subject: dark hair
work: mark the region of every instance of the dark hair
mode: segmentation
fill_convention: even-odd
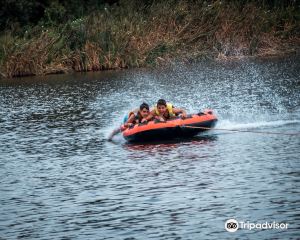
[[[163,99],[159,99],[157,102],[157,106],[160,105],[168,106],[167,105],[167,104],[165,100]]]
[[[140,110],[143,110],[145,107],[148,111],[149,109],[149,105],[146,103],[142,103],[140,106]]]

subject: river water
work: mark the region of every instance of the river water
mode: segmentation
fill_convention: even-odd
[[[216,130],[210,131],[188,140],[142,144],[129,144],[120,136],[116,136],[113,142],[106,141],[108,134],[118,125],[126,112],[145,101],[152,105],[160,98],[164,98],[176,106],[185,108],[190,112],[197,112],[205,108],[213,108],[219,119],[217,128],[286,133],[300,133],[300,57],[290,57],[283,59],[255,60],[243,60],[236,62],[212,62],[175,64],[165,69],[144,69],[33,77],[0,81],[0,239],[231,239],[235,238],[250,239],[296,239],[300,237],[300,136],[245,133]],[[288,223],[288,229],[249,230],[241,228],[231,234],[224,229],[225,221],[231,218],[244,222],[259,223],[269,222]]]

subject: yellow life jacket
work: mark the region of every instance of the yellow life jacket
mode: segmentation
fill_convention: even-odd
[[[169,117],[175,117],[175,113],[173,111],[173,105],[171,103],[167,103],[167,110],[169,114]],[[160,114],[157,108],[157,106],[154,107],[155,113],[158,117]]]

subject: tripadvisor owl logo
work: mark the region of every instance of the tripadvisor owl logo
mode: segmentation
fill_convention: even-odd
[[[230,219],[226,221],[225,224],[225,229],[229,232],[233,232],[237,231],[239,226],[238,227],[238,222],[234,219]]]
[[[245,229],[249,230],[256,229],[264,230],[269,229],[280,229],[278,230],[284,229],[288,229],[288,223],[282,223],[274,221],[270,222],[266,221],[266,222],[259,223],[255,223],[247,221],[238,221],[234,219],[230,219],[225,222],[225,229],[229,232],[236,232],[239,228],[241,229]]]

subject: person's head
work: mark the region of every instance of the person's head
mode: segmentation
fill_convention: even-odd
[[[167,104],[165,100],[163,99],[159,99],[157,103],[157,109],[160,114],[164,114],[166,112],[167,108]]]
[[[149,114],[149,105],[146,103],[142,103],[140,106],[139,111],[142,117],[144,118],[148,116]]]

